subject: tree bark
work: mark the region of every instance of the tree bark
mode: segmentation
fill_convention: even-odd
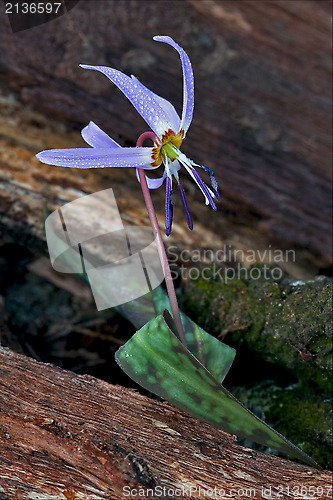
[[[184,498],[193,499],[256,498],[296,498],[331,499],[331,473],[237,446],[235,437],[197,420],[168,404],[150,399],[130,389],[111,385],[89,376],[79,376],[51,365],[40,363],[4,348],[0,348],[0,377],[1,395],[0,418],[0,498],[21,500],[35,498],[58,500],[83,499],[87,500],[137,498]]]

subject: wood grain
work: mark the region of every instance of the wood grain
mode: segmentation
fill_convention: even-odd
[[[4,348],[0,348],[0,387],[1,393],[0,418],[0,498],[21,500],[35,498],[65,500],[77,498],[86,500],[109,499],[116,500],[126,498],[127,488],[136,489],[148,498],[176,498],[203,499],[203,491],[214,490],[223,494],[210,494],[206,498],[249,498],[248,490],[252,487],[252,499],[278,498],[277,494],[281,489],[302,488],[305,492],[310,486],[328,491],[332,474],[238,446],[233,436],[191,417],[167,403],[152,400],[130,389],[111,385],[89,376],[79,376],[51,365],[40,363]],[[306,498],[331,499],[327,493]],[[159,496],[157,487],[170,492]],[[284,494],[283,498],[295,498],[292,494]],[[175,494],[175,490],[183,489],[183,494]],[[271,487],[272,494],[267,496],[267,490]]]

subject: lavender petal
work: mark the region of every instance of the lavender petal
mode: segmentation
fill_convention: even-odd
[[[146,175],[146,179],[147,183],[149,189],[156,189],[162,186],[163,183],[166,177],[166,174],[164,170],[164,173],[162,177],[156,178],[151,178]],[[140,182],[140,179],[138,173],[138,169],[136,169],[136,175],[139,182]]]
[[[53,150],[49,150],[43,151],[36,155],[39,160],[43,163],[59,166],[77,168],[93,168],[116,167],[132,167],[149,169],[158,168],[151,166],[152,156],[152,148],[143,147],[137,148],[80,148]]]
[[[79,65],[85,69],[89,69],[99,71],[109,78],[123,93],[129,100],[145,121],[156,134],[160,136],[167,130],[173,126],[168,119],[168,115],[158,101],[149,90],[142,84],[138,85],[135,80],[115,69],[107,67],[101,66]]]
[[[171,231],[173,215],[173,202],[172,198],[173,192],[171,188],[171,180],[167,175],[166,180],[166,185],[165,206],[165,215],[166,235],[169,236],[171,232]]]
[[[132,80],[136,82],[140,86],[142,86],[144,90],[150,94],[160,105],[164,110],[166,114],[168,122],[171,126],[170,128],[175,132],[180,130],[180,124],[181,120],[173,105],[167,100],[146,88],[134,75],[131,75]]]
[[[91,120],[88,125],[82,129],[81,134],[86,143],[95,148],[103,148],[122,147],[110,137]]]
[[[184,188],[183,187],[181,184],[178,184],[178,190],[181,200],[184,210],[186,218],[187,223],[190,230],[194,229],[193,228],[193,222],[189,207]]]
[[[152,38],[156,41],[163,42],[168,44],[175,48],[179,54],[181,60],[183,73],[183,104],[182,117],[179,131],[183,128],[185,135],[192,121],[194,106],[194,79],[192,67],[190,60],[184,49],[177,44],[171,37],[167,36],[156,36]]]

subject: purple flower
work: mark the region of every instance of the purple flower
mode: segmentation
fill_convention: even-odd
[[[156,135],[153,147],[122,147],[92,122],[82,130],[82,137],[92,148],[79,148],[41,151],[36,157],[43,163],[59,166],[78,168],[133,167],[148,170],[156,169],[163,163],[164,171],[162,177],[155,179],[147,178],[148,188],[153,189],[160,187],[166,178],[166,196],[165,200],[166,218],[166,234],[170,235],[173,214],[172,181],[174,177],[178,185],[178,190],[184,209],[189,229],[193,227],[192,219],[184,189],[180,184],[178,172],[182,165],[186,169],[201,191],[206,204],[217,210],[213,198],[219,199],[216,180],[213,171],[207,167],[198,165],[184,155],[180,150],[181,145],[192,120],[194,104],[194,81],[191,63],[185,51],[169,36],[155,36],[154,40],[166,43],[174,47],[179,54],[181,60],[183,72],[183,106],[181,120],[171,103],[149,90],[134,75],[130,77],[113,68],[98,66],[81,65],[82,68],[100,71],[116,85],[130,101]],[[211,183],[211,188],[206,185],[194,167],[199,167],[208,173]]]

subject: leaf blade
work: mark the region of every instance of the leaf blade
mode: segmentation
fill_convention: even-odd
[[[142,328],[123,346],[116,353],[116,361],[125,372],[134,380],[142,386],[195,417],[223,430],[271,447],[288,454],[317,467],[316,462],[253,414],[238,401],[230,392],[226,390],[202,364],[183,346],[173,332],[172,319],[167,311],[152,320]]]

